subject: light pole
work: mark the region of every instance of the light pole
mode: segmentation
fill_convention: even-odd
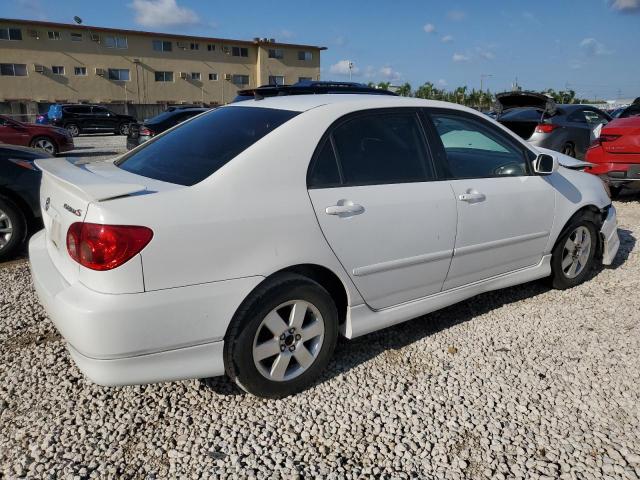
[[[350,83],[352,79],[352,70],[354,66],[354,63],[351,61],[348,62],[349,74],[349,79]]]

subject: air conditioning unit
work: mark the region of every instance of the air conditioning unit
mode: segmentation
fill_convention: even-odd
[[[105,76],[106,72],[105,69],[101,68],[95,68],[95,71],[96,75],[101,76]]]
[[[141,59],[137,58],[134,58],[133,61],[134,64],[139,64],[141,63]]]
[[[100,43],[100,36],[97,34],[91,34],[91,40],[95,42]]]
[[[37,30],[29,30],[28,32],[29,36],[34,38],[38,39],[40,38],[39,33]]]
[[[184,42],[177,41],[176,44],[177,48],[185,49],[187,48],[187,44]]]
[[[38,64],[34,64],[34,71],[38,73],[44,73],[45,71],[45,67],[42,65]]]
[[[189,74],[185,72],[179,72],[179,77],[182,79],[187,79],[189,78]]]
[[[228,81],[232,80],[233,77],[232,74],[226,73],[224,75],[224,80],[228,80]]]

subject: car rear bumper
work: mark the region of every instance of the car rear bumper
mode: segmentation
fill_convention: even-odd
[[[59,272],[48,255],[44,230],[34,235],[28,245],[33,282],[40,301],[58,330],[66,340],[72,357],[81,371],[98,384],[109,385],[139,384],[224,375],[223,340],[228,325],[238,305],[264,277],[250,277],[158,291],[130,294],[104,294],[91,290],[80,283],[68,284]]]
[[[603,256],[602,263],[605,265],[611,265],[616,255],[620,245],[620,242],[617,230],[617,213],[615,207],[611,205],[608,211],[607,216],[600,230],[603,242]]]
[[[145,143],[147,141],[153,137],[143,135],[136,138],[127,137],[126,145],[128,150],[135,148],[141,144]]]
[[[75,147],[73,140],[71,137],[67,138],[66,137],[64,138],[58,142],[58,151],[59,153],[73,150]]]

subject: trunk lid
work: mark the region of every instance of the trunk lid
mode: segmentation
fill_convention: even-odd
[[[494,108],[499,118],[502,113],[515,108],[523,108],[527,107],[541,110],[548,115],[554,115],[556,111],[556,105],[554,100],[550,97],[543,94],[532,92],[516,91],[512,92],[497,93]]]
[[[603,127],[600,135],[618,135],[621,137],[613,141],[606,141],[601,143],[602,148],[607,152],[611,153],[626,154],[636,154],[640,153],[640,117],[629,117],[616,119]]]

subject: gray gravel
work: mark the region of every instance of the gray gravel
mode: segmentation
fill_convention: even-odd
[[[0,477],[65,478],[129,477],[134,478],[219,477],[350,478],[374,476],[400,478],[564,478],[569,479],[640,478],[640,258],[635,240],[640,233],[640,197],[617,203],[623,243],[614,268],[600,270],[590,282],[569,291],[554,291],[537,282],[484,295],[436,313],[350,342],[341,342],[328,372],[315,387],[292,398],[268,402],[242,393],[224,378],[135,387],[103,388],[89,383],[72,364],[62,341],[35,298],[25,261],[0,267]]]

